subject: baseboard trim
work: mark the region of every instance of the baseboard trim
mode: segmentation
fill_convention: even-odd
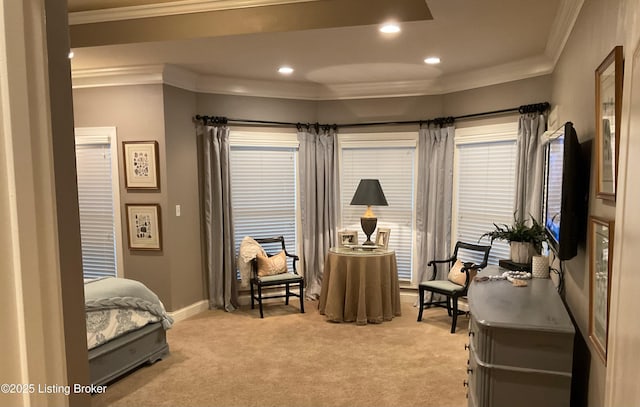
[[[207,300],[203,300],[172,312],[167,313],[174,319],[174,323],[176,323],[203,312],[207,311],[209,308],[209,304]]]
[[[202,300],[181,309],[168,313],[174,320],[174,322],[178,322],[208,310],[209,306],[208,300]],[[400,298],[402,303],[409,303],[416,306],[417,302],[417,290],[410,288],[404,288],[400,290]],[[246,306],[251,304],[250,290],[240,290],[238,297],[239,306]],[[271,288],[263,291],[265,295],[280,294],[284,294],[284,289],[275,288]],[[459,309],[465,312],[469,310],[466,298],[464,298],[459,300]],[[279,300],[285,301],[282,299],[273,299],[274,301]],[[264,300],[265,304],[271,300]]]

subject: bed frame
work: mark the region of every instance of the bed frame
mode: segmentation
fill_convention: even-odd
[[[169,348],[166,339],[166,334],[161,322],[156,322],[145,326],[140,329],[133,331],[97,347],[89,351],[90,380],[93,385],[104,385],[123,375],[139,366],[147,363],[152,364],[159,360],[164,359],[169,353]]]

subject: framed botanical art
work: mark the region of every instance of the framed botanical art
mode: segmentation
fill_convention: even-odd
[[[615,201],[619,147],[619,133],[620,129],[623,74],[623,51],[622,46],[616,46],[595,71],[596,93],[596,137],[597,167],[596,197],[603,199]]]
[[[390,229],[388,228],[378,228],[377,231],[375,240],[375,244],[380,247],[386,249],[388,248],[389,237],[390,233]]]
[[[590,290],[589,337],[600,356],[606,364],[607,354],[607,343],[612,266],[614,222],[591,216],[589,224],[589,238],[590,256],[589,260],[590,278]]]
[[[158,145],[157,141],[131,141],[129,142],[123,142],[125,178],[125,184],[127,189],[159,189]]]
[[[162,250],[160,204],[126,204],[127,226],[129,245],[129,250]]]
[[[358,245],[358,231],[345,230],[345,231],[338,232],[338,246],[343,248]]]

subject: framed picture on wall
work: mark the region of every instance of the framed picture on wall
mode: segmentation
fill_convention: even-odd
[[[128,142],[123,142],[125,178],[125,184],[127,189],[145,189],[150,190],[155,189],[159,189],[158,145],[157,141],[130,141]]]
[[[623,51],[622,46],[616,46],[597,69],[595,74],[596,94],[596,137],[597,167],[596,197],[603,199],[615,201],[617,177],[621,115],[623,72]]]
[[[611,284],[614,222],[591,216],[589,224],[589,247],[590,291],[589,337],[606,366],[607,354],[607,343],[609,319],[609,311]]]
[[[162,250],[160,204],[126,204],[127,226],[129,245],[129,250]]]

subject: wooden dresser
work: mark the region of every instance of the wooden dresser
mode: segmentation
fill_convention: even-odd
[[[468,405],[475,407],[493,407],[512,406],[527,407],[552,406],[556,407],[569,406],[575,328],[551,279],[527,279],[528,287],[516,287],[506,280],[478,282],[473,281],[467,293],[470,311],[469,344],[468,380],[464,383],[468,388]],[[479,276],[498,275],[505,271],[497,266],[489,266],[481,272]]]

